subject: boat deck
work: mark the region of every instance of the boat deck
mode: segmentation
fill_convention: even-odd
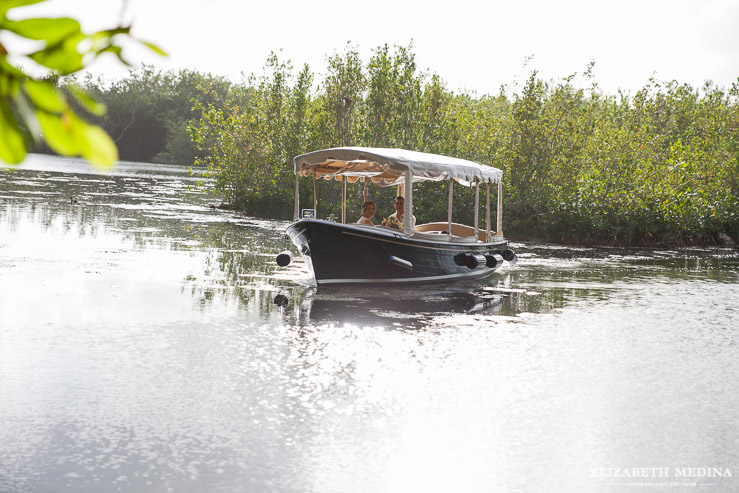
[[[474,228],[469,226],[458,223],[452,223],[451,235],[448,234],[449,228],[447,222],[434,222],[416,226],[415,232],[411,237],[415,239],[426,239],[434,241],[451,242],[475,243]],[[379,228],[390,231],[399,232],[397,229],[380,225],[373,226],[369,225],[358,224],[357,226],[368,229]],[[484,230],[478,230],[478,234],[477,243],[487,243],[487,232]],[[502,240],[502,236],[497,237],[493,231],[491,240]]]

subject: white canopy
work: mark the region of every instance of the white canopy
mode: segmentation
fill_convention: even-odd
[[[502,176],[502,170],[467,160],[427,153],[391,148],[340,147],[316,151],[294,157],[294,171],[302,176],[314,175],[318,178],[343,180],[345,176],[348,182],[355,182],[362,177],[369,177],[374,184],[381,186],[392,186],[406,183],[405,173],[409,170],[414,182],[426,180],[440,181],[451,178],[464,185],[468,186],[475,182],[482,183],[500,183]]]

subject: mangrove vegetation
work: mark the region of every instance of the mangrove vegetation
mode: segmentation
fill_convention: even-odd
[[[678,82],[650,80],[636,93],[605,94],[597,85],[592,64],[582,72],[549,82],[533,72],[519,84],[501,87],[495,95],[451,90],[440,76],[418,69],[412,47],[376,47],[369,60],[362,60],[352,45],[328,57],[325,73],[315,75],[307,65],[297,69],[274,53],[269,56],[262,71],[235,83],[220,77],[188,71],[162,73],[148,66],[132,71],[128,78],[110,84],[89,78],[77,82],[109,109],[93,119],[117,142],[121,159],[180,163],[207,168],[211,190],[222,201],[250,214],[286,219],[292,216],[294,187],[292,157],[308,151],[337,146],[397,147],[461,157],[503,169],[506,236],[570,243],[636,245],[712,244],[722,233],[739,239],[739,81],[726,89],[708,82],[699,88]],[[446,220],[446,184],[414,187],[415,213],[419,222]],[[320,218],[340,211],[341,183],[321,180],[316,186]],[[454,218],[472,224],[472,191],[456,186]],[[348,186],[348,219],[357,219],[364,192],[362,183]],[[369,196],[378,202],[378,216],[388,216],[395,191],[370,188]],[[306,179],[301,182],[302,207],[312,207],[314,184]]]

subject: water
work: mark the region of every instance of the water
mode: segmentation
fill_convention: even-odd
[[[123,163],[110,174],[99,174],[80,161],[33,155],[20,169],[0,170],[0,492],[197,492],[266,491],[289,492],[488,492],[736,491],[739,487],[739,412],[737,334],[739,330],[739,254],[729,248],[656,251],[574,248],[514,243],[520,261],[483,282],[413,288],[314,288],[300,259],[280,270],[272,259],[285,248],[284,223],[211,209],[212,199],[192,188],[198,179],[181,167]],[[274,303],[277,294],[290,299],[286,307]]]

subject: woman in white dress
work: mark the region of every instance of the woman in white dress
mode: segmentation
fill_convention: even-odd
[[[376,210],[376,205],[374,201],[368,200],[362,204],[362,214],[357,223],[358,224],[375,225],[372,221],[374,215]]]

